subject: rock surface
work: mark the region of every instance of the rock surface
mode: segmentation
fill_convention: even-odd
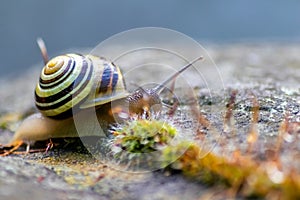
[[[131,199],[196,199],[208,193],[210,189],[200,183],[194,182],[185,178],[179,174],[168,174],[160,170],[147,173],[127,173],[110,168],[88,154],[60,149],[54,149],[47,153],[35,153],[27,155],[16,155],[5,157],[0,157],[0,199]],[[249,129],[251,118],[252,99],[255,95],[260,105],[260,113],[258,126],[260,135],[259,139],[263,144],[267,141],[273,141],[278,132],[279,125],[288,112],[290,121],[300,122],[300,91],[299,87],[300,79],[300,45],[290,44],[268,44],[242,44],[220,45],[209,45],[207,50],[217,65],[223,82],[217,92],[207,93],[207,88],[202,88],[202,82],[197,85],[198,78],[193,76],[193,71],[187,71],[184,77],[191,77],[194,82],[193,88],[203,110],[214,124],[222,124],[222,117],[208,114],[209,110],[215,106],[225,106],[233,89],[238,91],[234,111],[234,129],[237,134],[232,140],[245,141],[246,134]],[[12,135],[23,117],[34,111],[33,94],[33,89],[39,73],[39,67],[32,67],[22,75],[9,80],[0,80],[0,143],[6,143]],[[136,75],[138,80],[145,80],[149,77],[155,76],[155,72],[145,70]],[[300,168],[300,162],[299,157],[293,160],[295,167]],[[204,75],[210,74],[206,70],[204,65]],[[219,137],[221,141],[229,138]],[[299,151],[299,144],[295,150]]]

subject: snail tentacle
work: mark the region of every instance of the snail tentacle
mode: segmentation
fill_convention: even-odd
[[[45,65],[49,60],[46,46],[44,40],[41,38],[37,38],[37,43],[41,52],[43,59]]]

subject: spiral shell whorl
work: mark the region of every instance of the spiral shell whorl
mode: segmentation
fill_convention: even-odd
[[[35,94],[36,105],[39,110],[46,116],[54,118],[66,118],[72,115],[72,112],[76,110],[79,106],[87,97],[93,85],[94,67],[92,62],[88,59],[83,56],[75,54],[69,54],[65,55],[59,56],[50,60],[43,69],[41,73],[39,82],[36,87]]]
[[[69,117],[80,109],[97,106],[104,104],[117,99],[125,98],[128,94],[125,89],[125,84],[120,69],[111,62],[103,58],[90,55],[67,54],[65,55],[57,56],[49,61],[42,70],[39,81],[36,87],[35,96],[36,105],[42,114],[51,118],[60,119]]]

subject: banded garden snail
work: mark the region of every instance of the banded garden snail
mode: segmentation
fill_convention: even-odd
[[[84,136],[88,136],[101,135],[97,129],[100,123],[103,130],[105,131],[111,123],[115,121],[115,114],[123,110],[122,105],[126,105],[128,114],[140,115],[149,112],[154,108],[160,111],[162,104],[159,95],[166,84],[173,80],[181,73],[194,63],[203,58],[199,57],[183,67],[167,79],[161,84],[151,89],[146,89],[140,88],[130,94],[126,89],[121,70],[113,63],[104,58],[91,55],[69,54],[57,56],[49,61],[46,49],[44,42],[41,39],[37,41],[41,50],[45,65],[42,71],[37,85],[35,91],[35,101],[36,106],[40,112],[32,115],[25,119],[14,135],[10,143],[2,147],[3,151],[2,155],[7,155],[13,152],[26,142],[28,151],[29,145],[37,141],[47,140],[53,138],[59,138],[78,137],[76,125],[74,119],[81,121],[80,127],[83,131]],[[91,118],[91,113],[95,113],[95,109],[97,118]]]

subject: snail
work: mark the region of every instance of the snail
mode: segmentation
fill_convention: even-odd
[[[26,152],[29,152],[30,145],[37,141],[42,141],[54,138],[61,138],[78,137],[78,131],[74,119],[80,122],[81,133],[85,136],[101,135],[99,128],[99,122],[103,131],[108,128],[110,124],[115,122],[115,114],[121,113],[124,109],[124,105],[129,109],[125,112],[129,115],[140,115],[144,113],[148,113],[152,110],[158,111],[161,110],[162,104],[159,94],[170,81],[174,80],[177,76],[196,62],[203,59],[202,55],[186,65],[163,82],[154,88],[148,89],[139,88],[131,94],[126,90],[125,83],[120,68],[105,58],[92,55],[69,54],[56,56],[49,61],[44,41],[38,38],[37,42],[42,54],[45,65],[41,73],[34,93],[36,106],[39,112],[27,117],[22,123],[15,133],[12,139],[8,144],[1,147],[3,156],[10,154],[17,150],[22,144],[27,144]],[[91,117],[96,110],[96,117]]]

